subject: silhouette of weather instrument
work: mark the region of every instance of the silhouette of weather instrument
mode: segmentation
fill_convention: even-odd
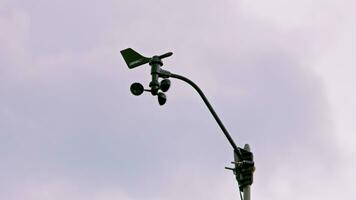
[[[138,96],[145,92],[150,92],[153,96],[157,96],[159,105],[164,105],[168,99],[165,94],[170,88],[171,82],[168,78],[175,78],[184,81],[193,87],[199,94],[220,127],[223,133],[233,148],[234,155],[233,168],[227,167],[225,168],[233,171],[239,186],[240,193],[240,198],[246,200],[250,200],[250,187],[253,182],[253,174],[255,169],[254,164],[253,155],[248,144],[245,145],[243,149],[237,146],[204,94],[198,86],[191,80],[183,76],[169,72],[169,71],[162,69],[163,64],[162,59],[172,56],[172,51],[161,55],[156,55],[150,58],[145,57],[130,48],[120,51],[129,69],[132,69],[148,63],[151,68],[151,81],[149,84],[149,89],[145,89],[143,85],[136,82],[131,85],[130,90],[133,95]]]

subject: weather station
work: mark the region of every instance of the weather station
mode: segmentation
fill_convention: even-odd
[[[121,51],[121,53],[129,69],[133,69],[142,65],[149,64],[151,68],[151,81],[149,84],[149,89],[145,89],[143,85],[137,82],[131,85],[130,90],[133,95],[138,96],[144,92],[148,92],[155,96],[157,96],[159,105],[163,106],[167,100],[165,93],[170,89],[171,82],[169,78],[173,78],[178,79],[187,83],[193,87],[197,91],[218,124],[233,149],[234,156],[233,167],[225,167],[225,169],[232,170],[238,183],[239,192],[241,200],[251,200],[251,194],[250,187],[253,182],[253,174],[255,170],[255,166],[252,152],[250,151],[250,147],[247,143],[243,148],[238,147],[225,127],[202,91],[193,81],[183,76],[169,72],[169,71],[162,69],[163,64],[162,60],[173,55],[174,53],[170,52],[160,55],[156,55],[149,58],[141,55],[131,48],[128,48]]]

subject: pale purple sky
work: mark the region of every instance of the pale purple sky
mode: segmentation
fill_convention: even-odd
[[[13,200],[123,200],[238,199],[237,184],[231,172],[224,170],[232,158],[232,150],[200,98],[189,85],[173,79],[166,106],[160,107],[156,98],[146,94],[136,98],[130,94],[129,87],[132,82],[141,82],[147,87],[150,79],[148,66],[129,71],[120,54],[120,50],[131,47],[147,56],[173,51],[175,55],[165,60],[165,69],[191,78],[203,89],[238,145],[250,144],[255,155],[256,165],[255,181],[252,187],[252,199],[294,200],[299,199],[353,199],[355,181],[356,125],[355,60],[353,55],[356,50],[355,4],[353,0],[333,1],[230,0],[154,1],[122,0],[103,1],[31,0],[0,0],[0,199]]]

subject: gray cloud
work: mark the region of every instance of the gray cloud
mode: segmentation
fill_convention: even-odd
[[[0,114],[1,144],[0,152],[4,163],[1,167],[0,196],[7,199],[38,199],[60,195],[67,199],[110,199],[114,196],[120,199],[194,199],[237,198],[236,185],[231,174],[222,169],[232,158],[231,149],[202,102],[192,89],[176,80],[167,94],[169,99],[166,107],[159,107],[156,99],[147,95],[140,97],[131,96],[128,89],[131,82],[138,81],[148,84],[148,68],[129,71],[120,57],[119,50],[128,47],[136,48],[147,56],[171,50],[176,54],[166,62],[167,69],[189,76],[201,86],[240,145],[250,142],[255,153],[257,166],[255,189],[256,197],[289,198],[299,198],[298,194],[302,188],[305,195],[313,193],[306,191],[312,184],[302,184],[310,177],[324,188],[332,187],[324,181],[329,174],[333,175],[335,166],[329,165],[329,157],[337,157],[337,153],[329,149],[332,145],[328,109],[321,81],[310,68],[313,61],[308,52],[310,48],[308,31],[297,33],[285,33],[270,25],[251,18],[246,18],[240,11],[238,2],[223,1],[218,4],[212,1],[174,2],[144,2],[138,1],[88,2],[39,1],[21,4],[16,2],[9,6],[10,12],[0,16],[2,21],[23,24],[24,29],[19,29],[10,23],[3,23],[1,28],[9,32],[0,41],[14,41],[1,48],[1,68],[2,73],[0,93],[2,97]],[[277,187],[285,186],[284,193],[278,194]]]

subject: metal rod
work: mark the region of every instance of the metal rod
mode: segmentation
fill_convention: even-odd
[[[226,137],[233,148],[236,152],[239,152],[238,148],[234,141],[223,124],[213,108],[206,97],[202,91],[194,82],[187,78],[183,76],[171,73],[169,76],[186,82],[192,86],[199,94],[208,108],[211,113],[218,124]]]

